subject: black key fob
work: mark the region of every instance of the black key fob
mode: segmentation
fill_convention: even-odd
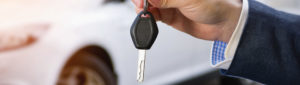
[[[141,11],[143,12],[139,13],[131,27],[131,36],[134,44],[137,49],[150,49],[152,45],[156,39],[156,38],[158,34],[158,28],[155,20],[153,14],[147,11]],[[142,16],[143,15],[145,16]]]

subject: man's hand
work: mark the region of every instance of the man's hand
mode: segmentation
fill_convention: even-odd
[[[151,5],[149,11],[152,12],[155,17],[155,19],[163,22],[179,30],[187,33],[193,36],[201,39],[210,40],[218,40],[226,42],[228,42],[236,26],[241,12],[242,4],[241,0],[148,0]],[[138,12],[143,11],[143,0],[132,0],[136,6],[136,11]]]

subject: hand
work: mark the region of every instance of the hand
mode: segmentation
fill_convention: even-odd
[[[149,11],[153,14],[156,20],[161,21],[179,30],[201,39],[210,40],[218,40],[226,42],[228,42],[237,24],[241,11],[242,4],[241,0],[149,0],[147,1],[151,4],[148,10]],[[143,0],[132,0],[136,6],[136,10],[138,13],[143,10]]]

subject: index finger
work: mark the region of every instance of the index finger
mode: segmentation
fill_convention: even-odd
[[[135,5],[137,8],[143,8],[143,4],[145,2],[142,0],[131,0]]]

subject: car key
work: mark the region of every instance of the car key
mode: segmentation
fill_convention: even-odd
[[[144,0],[144,11],[143,11],[139,13],[131,27],[131,35],[133,42],[135,46],[139,51],[138,63],[137,77],[137,81],[141,83],[142,81],[143,83],[144,77],[145,62],[146,56],[146,50],[150,49],[152,45],[156,39],[156,38],[158,34],[158,30],[156,22],[153,15],[149,12],[147,11],[148,7],[148,1],[146,0]]]

